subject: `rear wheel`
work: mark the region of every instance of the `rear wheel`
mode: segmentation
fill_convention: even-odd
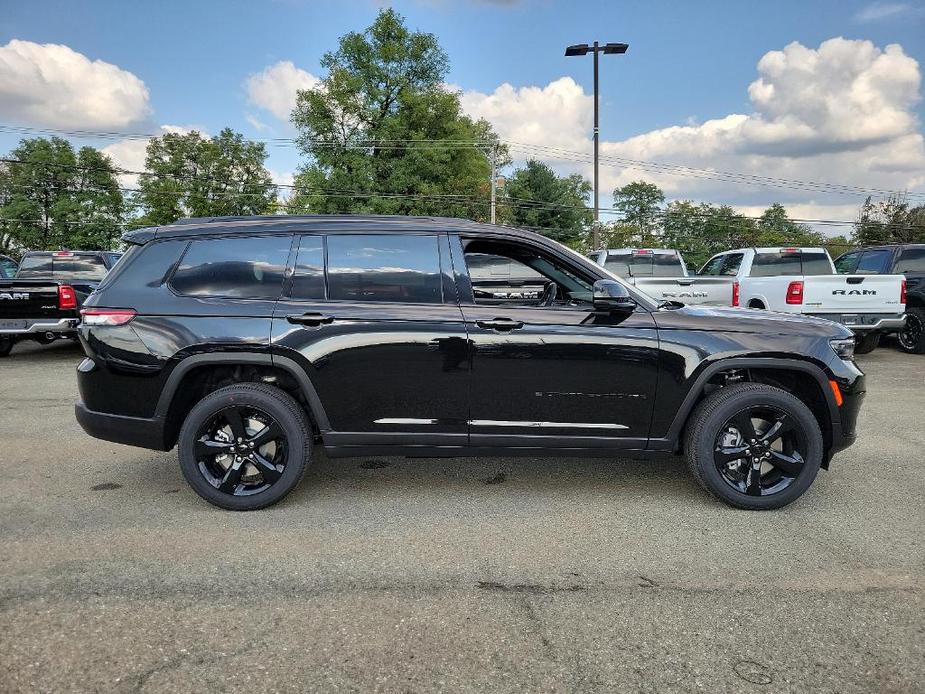
[[[780,508],[799,498],[811,485],[821,465],[823,453],[822,435],[815,417],[803,402],[785,391],[764,384],[742,384],[723,388],[705,399],[693,413],[687,432],[686,451],[690,470],[700,485],[714,496],[735,507],[752,510]]]
[[[14,341],[12,337],[7,336],[5,337],[0,337],[0,358],[7,357],[10,353],[14,344]]]
[[[879,332],[872,331],[857,337],[854,353],[857,354],[867,354],[873,351],[879,344],[880,336]]]
[[[264,508],[281,500],[299,483],[312,456],[311,429],[304,411],[294,399],[282,390],[263,384],[244,383],[226,387],[209,394],[193,407],[182,427],[178,443],[181,470],[194,491],[210,503],[225,509],[243,511]]]
[[[925,309],[917,307],[907,309],[906,318],[906,322],[903,328],[897,336],[900,347],[903,351],[916,354],[925,354]]]

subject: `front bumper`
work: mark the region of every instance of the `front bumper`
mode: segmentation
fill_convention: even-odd
[[[19,319],[0,321],[0,335],[21,335],[40,334],[49,332],[57,334],[75,332],[79,323],[79,318],[65,318],[51,321],[39,319]],[[13,327],[4,327],[12,325]]]
[[[75,405],[75,413],[77,421],[86,433],[96,438],[117,443],[161,451],[171,450],[165,443],[165,423],[161,417],[147,418],[131,417],[91,411],[79,400]]]
[[[875,330],[880,331],[888,331],[899,330],[904,327],[906,318],[905,313],[893,314],[862,314],[814,313],[809,315],[839,323],[857,333],[861,333]]]

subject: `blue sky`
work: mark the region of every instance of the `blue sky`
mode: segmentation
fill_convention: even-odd
[[[503,136],[523,138],[525,132],[569,150],[585,147],[590,123],[584,114],[591,88],[591,59],[563,57],[565,44],[595,40],[629,42],[627,55],[602,57],[602,138],[613,143],[610,153],[619,156],[776,176],[889,188],[925,185],[914,173],[919,161],[914,155],[894,172],[882,173],[892,151],[920,150],[925,105],[918,96],[921,65],[925,64],[925,2],[561,2],[545,1],[459,2],[425,0],[393,3],[413,28],[435,33],[452,60],[448,82],[471,95],[464,101],[475,115],[496,114]],[[153,132],[161,125],[199,126],[213,133],[227,125],[254,138],[292,135],[290,129],[249,94],[247,78],[286,60],[301,72],[320,77],[319,59],[344,32],[368,27],[382,3],[360,0],[339,2],[287,0],[271,2],[19,2],[0,0],[0,47],[12,41],[63,45],[92,61],[103,61],[137,77],[148,91],[147,100],[131,122],[103,117],[97,129],[90,118],[84,129]],[[761,57],[795,42],[810,52],[837,36],[850,41],[869,41],[877,53],[899,43],[907,78],[875,95],[874,101],[900,121],[888,132],[860,135],[839,131],[855,118],[850,110],[838,115],[841,126],[804,112],[795,121],[780,109],[801,111],[800,99],[773,102],[784,83],[763,87],[764,101],[756,102],[748,87],[758,79]],[[731,202],[747,209],[780,199],[800,210],[845,214],[858,199],[797,191],[675,182],[668,185],[670,195]],[[805,139],[775,148],[774,136],[756,135],[767,148],[760,151],[748,130],[728,136],[737,143],[699,145],[709,129],[684,134],[685,142],[665,144],[673,126],[695,126],[758,111],[762,127],[774,121],[784,131],[796,122],[808,125]],[[69,120],[18,107],[33,75],[4,75],[0,66],[0,123],[56,127]],[[565,82],[558,83],[563,106],[574,105],[573,117],[557,115],[553,98],[550,112],[530,131],[517,127],[517,103],[527,86],[540,90],[569,75],[577,84],[577,91]],[[283,176],[298,167],[299,157],[292,148],[272,148],[269,167]],[[889,64],[875,69],[874,59],[854,68],[865,84],[895,72]],[[804,68],[797,61],[816,59],[795,53],[789,56],[785,73],[772,79],[798,81]],[[506,96],[495,91],[505,82],[512,86],[513,111],[505,122]],[[548,157],[558,169],[588,171],[584,164]],[[622,183],[621,172],[610,166],[604,183]],[[0,148],[7,151],[18,138],[0,133]],[[811,80],[793,86],[794,93],[816,91]],[[849,158],[834,162],[824,150],[834,147]],[[879,116],[866,111],[855,120],[868,119],[875,130]],[[833,81],[819,68],[818,83],[824,85]],[[864,96],[858,109],[868,109],[872,100]],[[858,159],[874,143],[880,150]],[[5,82],[12,95],[3,106]],[[847,56],[854,43],[838,47]],[[836,93],[828,103],[842,101]]]

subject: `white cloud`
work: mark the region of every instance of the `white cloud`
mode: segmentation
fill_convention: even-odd
[[[890,2],[875,2],[864,7],[854,15],[855,21],[862,23],[869,23],[911,14],[920,14],[921,10],[915,8],[908,3]]]
[[[14,39],[0,48],[0,117],[7,120],[35,125],[101,130],[122,128],[145,121],[150,116],[149,92],[143,81],[130,72],[100,60],[94,61],[64,45],[36,43]]]
[[[297,91],[313,88],[319,83],[319,79],[308,72],[297,67],[290,61],[282,61],[265,68],[262,72],[250,75],[244,83],[251,103],[267,111],[284,123],[288,121],[296,103]]]
[[[602,166],[601,196],[632,180],[645,179],[661,185],[668,196],[754,207],[780,201],[808,216],[809,209],[818,209],[820,218],[837,210],[856,209],[857,199],[824,191],[776,188],[702,177],[681,177],[647,167],[626,165],[625,159],[666,163],[769,177],[838,183],[867,188],[925,190],[925,142],[913,108],[920,98],[920,65],[896,44],[880,49],[869,41],[834,38],[813,49],[794,42],[782,50],[767,52],[758,63],[758,77],[748,88],[752,112],[653,130],[619,141],[601,141],[601,158],[623,158],[622,166]],[[485,116],[504,139],[548,145],[590,153],[590,96],[569,78],[560,78],[543,87],[514,87],[504,84],[491,94],[467,92],[461,97],[465,110],[475,117]],[[590,178],[590,165],[548,155],[542,158],[561,171],[577,170]],[[513,154],[527,157],[523,149]]]

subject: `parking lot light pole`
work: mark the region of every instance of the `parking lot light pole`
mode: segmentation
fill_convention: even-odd
[[[629,45],[625,43],[607,43],[602,46],[596,41],[590,46],[586,44],[579,44],[568,46],[565,51],[565,57],[578,56],[585,56],[589,51],[593,53],[594,114],[593,137],[593,188],[594,220],[592,228],[592,250],[598,250],[599,240],[599,104],[599,76],[598,57],[600,53],[609,54],[625,54]]]

